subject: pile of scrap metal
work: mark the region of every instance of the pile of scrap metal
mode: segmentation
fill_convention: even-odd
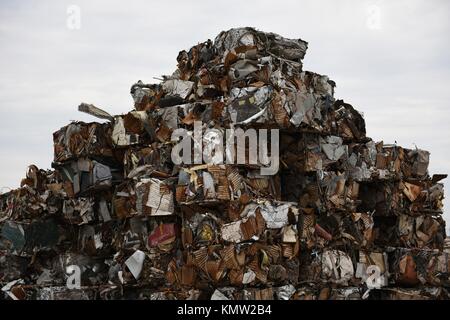
[[[307,47],[307,42],[249,28],[239,28],[220,33],[214,41],[209,40],[179,53],[177,70],[157,85],[138,82],[130,87],[135,109],[124,115],[113,116],[90,104],[80,104],[79,110],[104,120],[100,123],[73,122],[54,133],[54,169],[46,171],[31,165],[20,188],[0,195],[0,280],[4,298],[15,299],[317,299],[448,299],[450,256],[444,246],[446,237],[442,209],[444,175],[428,175],[429,153],[419,149],[411,150],[367,138],[363,116],[349,104],[334,98],[335,83],[326,76],[302,70],[302,63]],[[199,122],[203,140],[189,145],[193,152],[207,148],[214,142],[206,130],[279,129],[279,141],[268,139],[272,156],[278,149],[279,170],[273,175],[262,175],[260,169],[267,166],[266,158],[237,164],[219,161],[179,163],[173,160],[172,152],[178,141],[172,138],[178,128],[192,133]],[[241,152],[250,154],[251,144],[245,145]],[[187,134],[189,142],[195,138]]]

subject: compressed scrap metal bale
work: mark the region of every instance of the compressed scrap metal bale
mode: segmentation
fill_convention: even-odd
[[[53,170],[42,170],[30,165],[19,189],[0,195],[0,282],[5,299],[141,299],[162,300],[185,299],[242,300],[293,299],[297,300],[410,299],[449,299],[449,245],[442,216],[444,175],[428,175],[430,152],[377,142],[367,137],[364,118],[353,106],[334,97],[335,83],[326,76],[304,70],[302,61],[307,51],[307,42],[249,28],[237,28],[222,32],[215,38],[178,53],[176,70],[157,84],[135,83],[130,87],[135,109],[121,115],[112,115],[91,104],[81,103],[78,110],[105,121],[101,123],[73,122],[53,133],[54,151]],[[190,132],[183,135],[192,154],[213,145],[215,137],[208,133],[212,128],[226,139],[226,129],[279,129],[279,141],[268,139],[268,150],[278,150],[279,171],[272,175],[261,175],[261,169],[268,166],[266,159],[251,159],[235,164],[215,160],[190,164],[174,162],[171,155],[178,140],[171,139],[178,128],[193,132],[200,122],[201,143]],[[254,146],[236,143],[225,153],[249,153]],[[80,270],[80,288],[69,290],[74,270]]]

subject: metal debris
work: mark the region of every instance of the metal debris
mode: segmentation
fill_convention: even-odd
[[[135,110],[123,115],[114,116],[90,104],[80,104],[79,110],[108,121],[101,123],[72,122],[54,133],[54,159],[51,171],[30,166],[20,188],[0,195],[0,283],[5,299],[211,299],[215,300],[316,299],[429,299],[448,298],[450,257],[442,215],[443,185],[439,181],[447,175],[428,175],[429,152],[374,141],[367,136],[363,117],[353,106],[334,97],[335,83],[326,76],[303,70],[302,60],[307,50],[307,42],[249,28],[239,28],[221,32],[214,41],[208,40],[178,54],[176,71],[157,84],[145,84],[140,80],[130,88]],[[280,168],[275,175],[263,176],[259,170],[265,163],[201,163],[175,165],[171,158],[173,132],[180,128],[192,130],[196,121],[202,121],[201,134],[208,129],[275,128],[280,130],[279,143],[268,148],[279,148]],[[80,269],[80,288],[70,290],[65,284],[78,275],[68,271]],[[213,144],[212,135],[206,135],[203,143],[194,144],[193,151]]]

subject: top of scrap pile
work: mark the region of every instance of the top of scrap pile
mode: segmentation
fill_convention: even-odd
[[[163,75],[160,83],[146,84],[140,81],[132,85],[130,92],[134,101],[134,117],[141,119],[148,117],[144,112],[151,112],[153,116],[161,116],[169,130],[174,130],[181,125],[188,125],[201,120],[205,125],[212,122],[221,123],[222,127],[251,124],[270,126],[285,129],[296,129],[303,127],[318,131],[326,131],[327,113],[336,110],[336,120],[347,118],[354,120],[355,126],[349,129],[358,140],[365,137],[365,125],[362,115],[350,105],[334,99],[334,89],[336,84],[326,76],[303,70],[302,60],[308,47],[308,43],[301,39],[289,39],[274,33],[260,31],[250,27],[243,27],[220,32],[215,39],[199,43],[188,50],[183,50],[178,53],[176,70],[170,75]],[[79,110],[96,116],[100,118],[113,120],[115,118],[91,105],[81,104]],[[184,113],[183,119],[178,122],[179,112]],[[179,110],[169,109],[177,106]],[[342,123],[341,129],[346,126]]]
[[[245,27],[243,28],[233,28],[227,31],[223,31],[215,38],[213,46],[216,49],[219,56],[225,56],[230,52],[235,51],[235,53],[239,53],[242,48],[244,52],[249,49],[254,48],[258,51],[280,58],[296,62],[301,62],[305,55],[308,46],[307,42],[301,39],[289,39],[274,33],[260,31],[250,27]]]
[[[289,64],[290,69],[294,69],[298,72],[302,72],[302,62],[309,44],[301,39],[289,39],[274,33],[260,31],[250,27],[242,27],[220,32],[213,42],[209,39],[192,47],[189,51],[184,50],[180,51],[177,57],[177,70],[170,76],[163,76],[163,89],[173,85],[169,80],[182,80],[186,81],[196,79],[204,86],[203,91],[207,94],[208,89],[212,89],[212,86],[206,88],[206,84],[214,84],[223,92],[227,92],[230,86],[229,81],[237,81],[242,80],[249,74],[259,70],[263,66],[269,64],[271,59]],[[135,102],[135,106],[138,111],[147,109],[148,105],[145,97],[157,93],[159,88],[159,84],[145,84],[140,80],[131,87],[131,93]],[[159,107],[185,103],[183,98],[187,98],[188,94],[192,89],[187,83],[185,88],[178,88],[179,94],[178,101],[160,101]],[[209,79],[215,74],[224,73],[228,73],[228,79]],[[219,80],[216,84],[214,80]]]

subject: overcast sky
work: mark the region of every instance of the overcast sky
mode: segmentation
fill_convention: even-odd
[[[77,112],[77,106],[81,101],[95,104],[114,114],[127,113],[133,106],[129,91],[131,84],[140,79],[147,83],[163,74],[170,74],[175,70],[177,53],[209,38],[213,39],[220,31],[239,26],[252,26],[258,29],[308,41],[309,47],[304,62],[304,69],[327,75],[337,83],[336,98],[342,98],[364,113],[368,135],[374,139],[392,143],[396,141],[404,147],[412,148],[416,145],[431,152],[430,174],[450,172],[450,66],[449,23],[450,1],[391,0],[387,1],[317,1],[233,1],[136,1],[48,1],[44,0],[26,1],[0,0],[0,132],[2,139],[0,151],[0,191],[17,187],[28,165],[33,163],[42,168],[49,168],[52,160],[52,133],[72,120],[95,121],[93,117]],[[80,29],[77,28],[74,11],[67,12],[72,4],[80,8]],[[446,208],[446,218],[450,225],[450,210]]]

